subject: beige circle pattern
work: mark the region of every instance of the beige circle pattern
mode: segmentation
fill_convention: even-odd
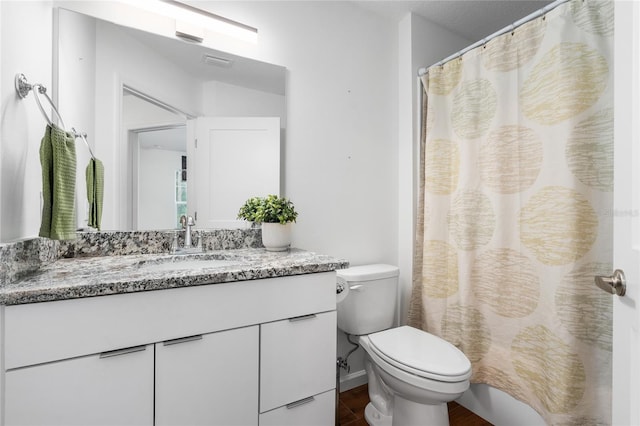
[[[458,60],[452,60],[441,66],[436,66],[429,68],[427,76],[422,79],[428,78],[428,84],[424,86],[428,87],[428,95],[439,95],[444,96],[449,94],[460,82],[462,75],[462,61]]]
[[[498,193],[509,194],[523,191],[528,188],[536,181],[542,165],[543,157],[543,151],[542,142],[534,131],[526,127],[514,125],[505,125],[491,132],[483,143],[481,147],[479,164],[482,182],[485,186]]]
[[[497,107],[497,96],[495,90],[489,80],[483,79],[474,80],[463,82],[454,97],[451,115],[452,125],[453,129],[457,136],[468,139],[473,139],[483,136],[488,130],[495,115]]]
[[[474,373],[471,379],[473,383],[492,383],[492,386],[498,389],[504,390],[517,399],[522,401],[526,400],[526,394],[521,387],[513,377],[511,377],[503,370],[487,366],[483,366]]]
[[[588,263],[574,269],[565,276],[563,280],[557,287],[555,295],[556,314],[566,329],[574,336],[591,346],[595,346],[608,352],[612,352],[612,323],[611,323],[613,303],[611,295],[602,291],[594,283],[594,276],[599,275],[610,275],[612,270],[611,264],[603,263]]]
[[[492,71],[507,72],[518,68],[529,62],[535,55],[539,49],[545,34],[546,28],[546,20],[534,20],[518,28],[509,35],[495,38],[487,43],[482,53],[482,61],[485,68]]]
[[[615,10],[613,1],[607,1],[599,0],[597,1],[589,1],[573,2],[572,9],[573,19],[577,26],[590,33],[609,37],[614,35],[614,14]]]
[[[575,116],[592,106],[599,98],[606,86],[609,72],[609,68],[606,59],[595,49],[581,43],[563,42],[555,46],[541,58],[525,81],[519,94],[522,111],[527,118],[540,124],[551,125],[558,123]]]
[[[428,140],[425,149],[425,190],[432,193],[442,195],[450,194],[455,191],[458,184],[460,162],[458,145],[451,141],[443,139]]]
[[[614,135],[613,130],[614,116],[612,107],[599,111],[576,125],[566,147],[566,160],[570,170],[582,183],[598,190],[611,192],[613,188]]]
[[[538,307],[540,292],[540,281],[533,264],[528,258],[511,249],[494,249],[483,253],[476,258],[471,271],[471,280],[475,297],[482,303],[487,305],[498,315],[508,318],[521,318],[531,314]]]
[[[422,271],[423,293],[424,297],[437,298],[446,298],[455,294],[458,292],[458,259],[457,252],[454,247],[443,241],[435,240],[430,240],[425,242],[424,246],[423,265]]]
[[[470,191],[457,194],[452,201],[450,210],[447,218],[448,222],[449,230],[459,249],[466,250],[473,250],[481,247],[487,244],[492,238],[496,224],[496,219],[491,202],[487,196],[480,192],[474,192]]]
[[[531,389],[547,410],[552,413],[567,413],[577,406],[585,392],[586,380],[586,375],[584,366],[577,354],[559,337],[546,327],[542,325],[536,325],[526,328],[515,337],[511,347],[513,364],[517,374]],[[563,386],[555,386],[560,382]]]
[[[519,221],[522,243],[533,252],[538,260],[547,265],[564,265],[580,259],[591,248],[597,237],[598,225],[598,217],[588,200],[575,190],[568,188],[556,187],[546,187],[537,192],[523,207],[520,213]]]
[[[491,333],[483,314],[478,310],[472,307],[455,306],[448,306],[446,312],[441,321],[442,337],[447,341],[453,344],[467,356],[471,362],[478,362],[486,355],[491,345]]]

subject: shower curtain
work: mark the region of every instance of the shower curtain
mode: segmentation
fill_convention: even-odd
[[[611,412],[612,296],[594,286],[594,276],[612,274],[613,106],[612,88],[613,1],[573,0],[443,65],[430,68],[422,80],[426,90],[423,125],[421,183],[410,319],[410,324],[440,336],[459,347],[472,362],[472,382],[489,384],[532,406],[550,424],[610,424]]]

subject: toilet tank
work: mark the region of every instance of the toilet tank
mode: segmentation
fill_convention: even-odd
[[[394,322],[396,305],[399,269],[394,266],[383,264],[372,264],[337,270],[337,292],[343,287],[343,291],[337,294],[337,318],[338,328],[346,333],[354,335],[363,335],[391,328]]]

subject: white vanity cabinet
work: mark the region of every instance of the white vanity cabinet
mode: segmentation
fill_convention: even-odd
[[[2,340],[1,402],[0,425],[31,424],[99,425],[152,424],[263,425],[310,424],[332,425],[335,417],[335,366],[336,346],[335,271],[310,274],[124,294],[0,307]]]

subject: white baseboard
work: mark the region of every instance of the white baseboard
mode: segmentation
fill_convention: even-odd
[[[367,375],[365,370],[358,370],[360,371],[353,372],[340,377],[340,392],[344,392],[367,383],[368,381]]]

